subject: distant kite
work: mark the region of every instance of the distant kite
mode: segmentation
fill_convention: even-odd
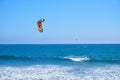
[[[42,22],[46,21],[44,20],[46,19],[42,18],[37,22],[38,28],[38,30],[41,32],[43,32],[43,29]]]

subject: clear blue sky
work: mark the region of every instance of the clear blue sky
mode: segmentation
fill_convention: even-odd
[[[0,0],[0,44],[40,44],[65,43],[116,43],[120,43],[120,0]],[[45,22],[43,24],[44,32],[42,33],[39,32],[36,24],[37,22],[40,18],[45,18]]]

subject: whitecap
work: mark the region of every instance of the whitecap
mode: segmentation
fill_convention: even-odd
[[[69,56],[67,57],[63,57],[72,61],[80,62],[85,61],[89,61],[93,59],[90,57],[77,57],[73,56]]]

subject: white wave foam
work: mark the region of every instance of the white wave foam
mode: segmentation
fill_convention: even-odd
[[[48,65],[36,65],[34,66],[18,67],[0,67],[0,80],[119,80],[120,78],[120,66],[114,66],[94,67],[84,68],[69,66],[64,66]]]
[[[76,57],[68,56],[70,57],[65,57],[63,58],[70,59],[72,61],[80,62],[85,61],[90,61],[92,59],[89,57]]]

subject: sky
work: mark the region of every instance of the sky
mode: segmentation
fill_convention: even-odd
[[[0,0],[0,44],[95,44],[113,43],[120,43],[120,0]],[[43,24],[43,29],[44,29],[43,33],[38,32],[37,21],[41,19],[39,18],[45,18],[45,22]]]

